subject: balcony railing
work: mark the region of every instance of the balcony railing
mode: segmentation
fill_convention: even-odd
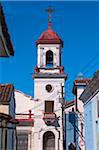
[[[56,118],[56,114],[52,112],[45,112],[44,115],[44,119],[48,119],[46,118],[51,119],[55,119]]]
[[[54,122],[56,118],[56,114],[53,112],[45,112],[43,117],[43,121],[44,120],[46,124],[50,124]]]

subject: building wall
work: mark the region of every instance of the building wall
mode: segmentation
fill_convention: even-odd
[[[78,149],[78,135],[76,129],[75,131],[75,126],[77,126],[78,120],[77,122],[77,117],[74,113],[70,112],[72,113],[66,113],[66,150],[69,150],[68,146],[72,143],[75,143],[76,149]]]
[[[74,105],[70,106],[65,109],[66,119],[66,150],[69,150],[69,147],[68,146],[72,143],[76,146],[76,150],[79,150],[78,143],[78,136],[79,138],[77,130],[78,126],[78,114],[76,114],[75,107],[75,103],[74,101]],[[74,112],[72,110],[73,108]]]
[[[8,145],[8,147],[7,145],[8,149],[9,150],[16,150],[16,140],[15,129],[15,125],[14,124],[12,125],[13,124],[8,124],[8,127],[10,127],[10,129],[8,129],[7,134],[7,139],[8,143],[7,141]],[[12,129],[11,130],[11,128],[12,128]]]
[[[59,96],[61,96],[61,82],[64,86],[64,79],[35,79],[34,86],[34,90],[35,95],[34,100],[30,97],[19,91],[15,91],[16,109],[16,120],[17,118],[18,120],[17,114],[21,113],[22,114],[20,118],[19,119],[21,119],[23,118],[25,113],[29,113],[29,109],[31,109],[33,114],[34,124],[34,126],[28,127],[21,126],[17,126],[17,133],[23,133],[23,135],[26,131],[29,133],[31,132],[31,135],[29,134],[29,143],[28,150],[30,150],[30,148],[34,150],[43,150],[43,137],[44,133],[48,131],[52,131],[54,133],[55,137],[55,150],[63,150],[63,140],[62,115],[61,102],[60,104]],[[58,123],[53,124],[55,125],[49,125],[51,126],[46,125],[43,119],[45,110],[45,100],[54,100],[55,103],[54,108],[55,113],[57,116]],[[46,84],[50,84],[48,83],[52,84],[53,88],[52,93],[50,93],[46,92],[45,87]]]
[[[34,150],[37,150],[39,147],[39,150],[43,150],[43,144],[42,146],[43,140],[43,134],[48,131],[52,131],[54,133],[55,137],[55,150],[63,150],[63,136],[62,119],[62,113],[61,104],[59,99],[59,95],[61,98],[61,84],[64,85],[64,79],[49,79],[45,78],[43,79],[34,79],[34,98],[37,99],[38,99],[38,101],[34,103],[34,119],[35,117],[34,126],[34,142],[35,140],[34,146]],[[51,126],[46,125],[43,119],[45,110],[45,100],[49,100],[54,101],[54,111],[58,119],[58,124],[50,125]],[[47,84],[51,84],[53,88],[51,93],[46,91],[45,87]]]
[[[15,108],[16,108],[15,104],[14,93],[12,93],[12,96],[10,101],[9,110],[9,114],[14,120],[15,116]]]
[[[7,124],[8,128],[7,138],[8,142],[8,149],[11,150],[16,150],[16,134],[15,129],[16,131],[16,125],[13,123],[9,123]],[[16,119],[15,118],[15,104],[14,93],[12,93],[12,94],[9,107],[9,114],[13,119],[12,120]]]
[[[61,92],[60,94],[61,90],[61,83],[64,87],[64,79],[60,78],[57,79],[53,78],[54,79],[50,78],[46,78],[40,79],[41,78],[37,79],[34,79],[34,99],[40,99],[41,101],[44,100],[49,100],[56,99],[56,97],[60,98],[58,97],[61,96]],[[48,93],[45,88],[45,87],[47,84],[51,84],[53,88],[52,90],[53,91]],[[58,101],[59,103],[59,100]]]
[[[30,108],[31,109],[32,109],[32,112],[33,114],[34,112],[33,111],[35,111],[31,108],[33,108],[34,106],[34,101],[31,96],[29,96],[25,94],[20,91],[15,90],[15,95],[16,107],[16,111],[15,109],[16,114],[23,113],[29,113]]]
[[[15,94],[16,108],[16,117],[14,118],[21,120],[19,119],[23,119],[23,123],[24,123],[24,119],[29,119],[29,111],[31,108],[31,112],[33,115],[34,111],[34,108],[33,110],[34,106],[34,101],[31,96],[29,96],[25,94],[20,91],[15,90]],[[24,135],[28,135],[28,150],[30,150],[34,149],[34,144],[33,146],[34,142],[34,128],[33,126],[29,126],[28,124],[28,126],[24,126],[23,124],[23,126],[17,125],[16,129],[17,131],[17,139],[19,134],[20,134],[24,136]],[[35,117],[33,116],[32,116],[33,118]],[[21,115],[18,115],[19,114]]]
[[[18,143],[21,142],[26,142],[22,140],[23,141],[19,141],[19,136],[21,135],[22,136],[27,135],[28,140],[27,138],[27,144],[28,150],[30,150],[34,149],[34,144],[33,146],[34,141],[33,134],[33,127],[27,126],[17,126],[17,139],[18,137],[17,141]],[[17,144],[17,145],[19,149],[19,144]],[[26,148],[25,146],[24,148]],[[20,144],[21,146],[21,143]]]
[[[85,113],[85,132],[86,146],[86,150],[99,150],[99,119],[97,113],[97,100],[99,100],[99,91],[89,102],[84,105]],[[96,122],[97,120],[97,124]],[[90,132],[90,136],[89,134]]]
[[[77,96],[76,94],[77,101],[77,105],[78,113],[77,111],[78,115],[78,127],[79,131],[78,140],[78,144],[82,150],[85,150],[85,138],[84,125],[85,127],[84,120],[84,106],[83,102],[79,99],[80,96],[83,92],[85,88],[85,86],[79,85],[81,86],[77,86]],[[83,132],[81,136],[81,134],[82,130],[81,132],[82,129],[81,128],[81,122],[83,125]],[[82,136],[83,134],[83,138]]]
[[[9,124],[7,119],[2,119],[0,123],[0,126],[1,124],[2,128],[0,128],[0,150],[6,150],[4,149],[11,150],[16,150],[16,147],[14,147],[15,145],[14,146],[15,142],[14,144],[15,141],[15,137],[14,139],[15,133],[14,134],[15,130],[15,128],[14,130],[15,126],[13,123],[13,126],[10,122]]]
[[[84,90],[84,86],[78,86],[77,89],[77,99],[78,109],[83,115],[84,113],[84,106],[83,102],[79,99],[80,96]]]
[[[10,114],[9,113],[9,106],[7,105],[2,105],[1,103],[0,108],[0,113]]]
[[[45,67],[46,65],[46,53],[49,49],[50,50],[53,52],[54,56],[54,63],[53,61],[54,67],[60,66],[60,56],[59,58],[60,54],[60,50],[61,50],[60,44],[39,44],[38,47],[38,55],[37,53],[38,58],[38,62],[37,66],[40,67]]]
[[[3,149],[5,150],[4,146],[5,148],[5,143],[7,143],[7,149],[10,150],[17,150],[15,149],[14,148],[14,144],[16,139],[14,138],[15,136],[15,124],[8,121],[10,120],[5,117],[4,119],[1,119],[1,126],[2,124],[1,135],[2,135],[1,139],[1,141],[3,136],[2,147],[1,149],[3,150]],[[5,116],[7,115],[13,118],[11,119],[14,120],[15,116],[15,107],[14,96],[13,93],[11,99],[9,103],[4,105],[2,104],[0,104],[0,113],[6,114],[5,115]],[[7,133],[7,138],[6,136]],[[13,134],[14,132],[14,136]]]
[[[69,107],[65,109],[66,115],[66,138],[67,136],[66,143],[66,147],[67,149],[65,150],[68,150],[68,145],[72,142],[76,145],[76,149],[79,150],[79,146],[81,149],[81,150],[85,150],[85,142],[84,135],[85,137],[84,130],[84,106],[83,102],[79,99],[80,96],[84,90],[84,86],[82,85],[78,86],[80,85],[76,85],[76,86],[75,96],[74,105],[70,106]],[[75,118],[74,122],[74,126],[73,127],[73,122],[71,123],[69,119],[70,115],[73,117],[73,115],[72,108],[74,108]],[[81,123],[83,123],[83,133],[81,127]],[[68,114],[71,112],[72,114]],[[77,111],[76,109],[77,107]]]

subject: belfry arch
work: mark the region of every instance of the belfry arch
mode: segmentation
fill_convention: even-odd
[[[52,67],[53,63],[53,52],[50,50],[49,49],[46,53],[46,65],[51,65]]]

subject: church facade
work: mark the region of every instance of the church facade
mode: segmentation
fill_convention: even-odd
[[[32,150],[30,149],[37,150],[63,150],[65,149],[64,145],[65,137],[65,121],[64,123],[65,115],[63,110],[64,98],[64,92],[65,80],[67,79],[67,75],[64,72],[64,68],[61,64],[62,58],[61,53],[63,45],[63,42],[56,32],[55,33],[52,29],[52,23],[50,19],[49,18],[48,25],[48,29],[44,32],[41,35],[36,42],[37,50],[37,65],[34,70],[34,72],[32,76],[34,80],[34,97],[33,99],[17,91],[15,92],[16,100],[16,105],[17,109],[16,118],[19,122],[17,126],[18,140],[18,150],[22,150],[23,147],[26,150]],[[28,105],[28,107],[24,111],[23,114],[21,110],[23,103],[22,105],[22,100],[23,100],[27,97]],[[18,94],[22,94],[19,97]],[[24,143],[22,148],[22,142]]]

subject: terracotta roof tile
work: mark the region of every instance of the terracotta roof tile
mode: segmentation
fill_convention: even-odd
[[[10,102],[12,93],[14,89],[13,85],[11,84],[0,84],[0,103]]]
[[[58,35],[58,34],[51,29],[47,29],[46,31],[42,33],[38,40],[36,41],[36,45],[41,44],[61,44],[63,47],[63,42]]]
[[[77,94],[76,93],[77,86],[86,86],[88,83],[89,85],[89,83],[91,80],[91,78],[86,78],[82,79],[76,79],[74,82],[73,87],[73,91],[72,89],[73,94]]]
[[[83,79],[76,79],[74,82],[74,84],[79,83],[88,83],[92,80],[90,78],[87,78]]]

